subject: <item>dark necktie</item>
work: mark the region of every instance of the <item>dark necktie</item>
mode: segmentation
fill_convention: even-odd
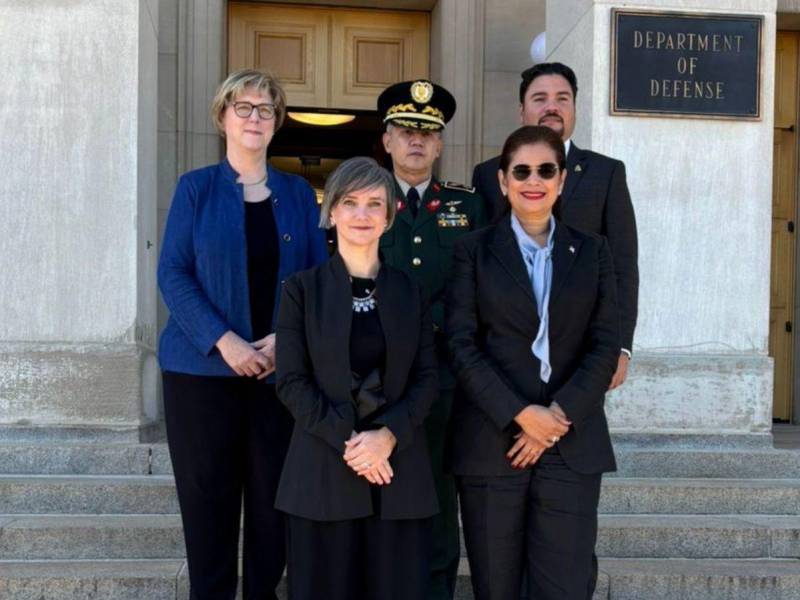
[[[415,187],[410,187],[410,188],[407,194],[407,202],[413,216],[416,218],[418,211],[420,199],[419,193]]]

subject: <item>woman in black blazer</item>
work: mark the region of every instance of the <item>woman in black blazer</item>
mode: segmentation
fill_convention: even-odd
[[[336,227],[338,251],[329,262],[289,278],[284,286],[277,326],[277,394],[296,420],[279,486],[276,507],[287,514],[287,560],[290,600],[412,600],[424,598],[428,579],[431,517],[439,512],[422,422],[438,392],[437,369],[430,313],[416,284],[404,273],[379,262],[379,237],[391,224],[396,211],[392,176],[372,159],[356,158],[343,162],[327,180],[321,214],[321,226]]]
[[[597,528],[597,509],[602,473],[616,469],[603,404],[620,352],[614,275],[610,252],[605,239],[569,228],[552,218],[552,210],[565,180],[565,155],[562,140],[548,128],[527,126],[516,130],[504,144],[498,176],[512,211],[494,225],[459,239],[454,250],[446,320],[449,347],[460,390],[455,399],[451,424],[451,466],[458,479],[465,539],[476,600],[518,600],[525,572],[530,600],[585,600],[590,597],[596,570],[593,557]]]

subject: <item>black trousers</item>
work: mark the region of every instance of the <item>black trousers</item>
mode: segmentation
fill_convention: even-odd
[[[545,452],[534,467],[517,475],[498,477],[463,476],[458,478],[464,533],[475,600],[519,600],[523,574],[527,574],[527,596],[529,600],[589,600],[596,568],[593,559],[597,533],[597,511],[602,475],[586,475],[574,472],[563,461],[556,446]]]
[[[289,600],[425,600],[430,570],[431,519],[399,520],[383,520],[375,516],[360,519],[324,522],[287,515],[287,553],[289,588]]]
[[[430,582],[427,596],[427,600],[450,600],[454,597],[460,553],[457,495],[455,480],[452,474],[446,472],[444,464],[447,426],[451,414],[453,399],[453,389],[440,390],[439,396],[432,406],[429,414],[425,421],[425,428],[433,475],[440,507],[440,512],[433,517],[433,531]]]
[[[285,525],[282,513],[274,509],[276,490],[291,432],[292,421],[288,412],[276,397],[274,386],[250,378],[197,376],[163,371],[165,413],[168,443],[174,471],[185,536],[192,600],[233,600],[236,595],[238,576],[238,547],[242,505],[244,509],[243,533],[243,600],[277,600],[275,589],[280,581],[285,563]]]

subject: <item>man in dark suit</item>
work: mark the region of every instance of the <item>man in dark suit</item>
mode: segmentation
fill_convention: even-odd
[[[575,125],[575,101],[578,88],[576,77],[571,68],[560,63],[541,63],[523,71],[519,92],[521,124],[547,126],[561,135],[567,150],[567,175],[564,189],[554,212],[557,218],[566,224],[580,230],[603,235],[607,238],[613,256],[620,316],[620,339],[622,348],[615,373],[609,389],[614,389],[625,381],[632,348],[638,308],[638,247],[635,217],[626,181],[625,168],[622,162],[601,154],[579,148],[571,140]],[[486,199],[491,221],[506,212],[506,203],[498,183],[499,156],[478,164],[473,171],[473,185],[481,196]]]

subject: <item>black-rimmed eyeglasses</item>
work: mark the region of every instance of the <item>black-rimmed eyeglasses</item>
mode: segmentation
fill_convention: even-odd
[[[235,114],[241,118],[249,118],[252,114],[254,109],[256,109],[260,118],[264,120],[269,120],[275,117],[275,105],[271,103],[264,103],[256,105],[245,101],[237,101],[232,104]]]

